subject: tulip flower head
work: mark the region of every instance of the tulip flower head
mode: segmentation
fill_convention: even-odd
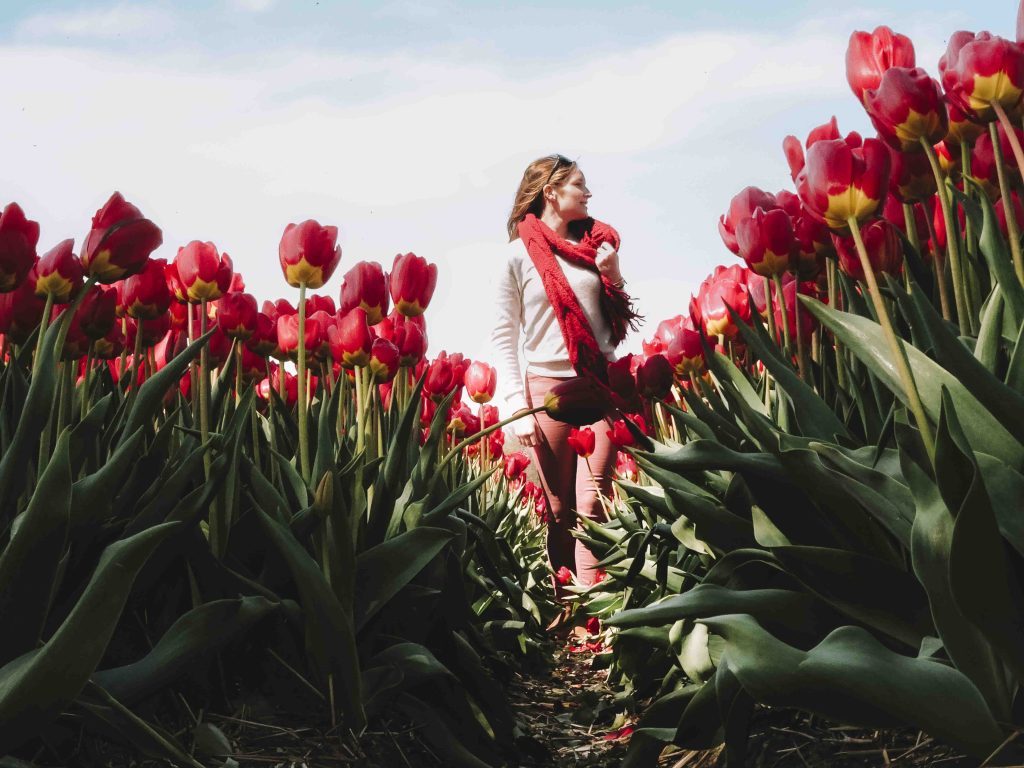
[[[367,366],[373,381],[377,383],[389,382],[395,378],[399,368],[399,353],[397,348],[392,342],[378,338],[372,343],[370,360]]]
[[[9,203],[0,214],[0,292],[9,292],[21,285],[36,261],[36,251],[39,235],[39,224],[26,218],[18,203]]]
[[[890,147],[890,176],[889,189],[890,197],[894,197],[897,203],[914,203],[928,198],[936,193],[937,189],[935,178],[927,154],[923,152],[902,152]],[[942,157],[937,146],[936,152]]]
[[[116,312],[117,294],[116,289],[99,286],[86,294],[76,313],[82,330],[88,337],[94,340],[101,339],[108,335],[116,323]]]
[[[611,392],[613,404],[620,410],[627,412],[635,412],[641,409],[642,405],[637,388],[633,364],[635,356],[630,353],[608,364],[608,386]]]
[[[41,257],[35,267],[34,294],[42,299],[52,295],[56,304],[68,303],[83,283],[83,269],[80,261],[72,251],[74,241],[67,238]]]
[[[894,67],[914,67],[916,63],[914,47],[910,39],[902,34],[894,33],[888,26],[879,26],[871,33],[856,31],[851,34],[846,55],[846,65],[847,79],[852,91],[863,104],[867,90],[878,88],[885,72]]]
[[[279,261],[286,280],[293,287],[305,286],[314,290],[320,288],[330,279],[341,258],[341,247],[337,244],[338,228],[333,226],[321,226],[316,220],[307,220],[297,224],[287,224],[279,245]]]
[[[92,226],[83,243],[81,261],[86,274],[101,283],[110,284],[140,271],[152,252],[163,243],[162,232],[153,222],[143,216],[137,207],[127,202],[119,192],[115,192],[103,207],[97,211],[92,220]]]
[[[751,217],[755,209],[760,208],[765,211],[779,207],[772,194],[756,187],[749,186],[745,188],[731,199],[728,212],[720,217],[719,224],[719,233],[727,248],[735,254],[740,255],[740,248],[737,238],[737,229],[741,222]]]
[[[875,273],[899,274],[903,264],[902,243],[895,227],[884,219],[876,219],[861,227],[861,235],[872,267]],[[852,236],[844,236],[834,235],[835,243],[839,259],[839,268],[850,277],[861,281],[865,280],[865,274]]]
[[[45,302],[36,296],[30,283],[25,280],[17,289],[0,294],[0,331],[16,344],[24,344],[41,321],[45,310]]]
[[[276,330],[276,323],[263,312],[259,312],[255,319],[254,333],[245,342],[247,348],[254,353],[264,358],[273,354],[278,350]]]
[[[425,259],[412,253],[395,256],[390,278],[390,292],[395,308],[400,314],[413,317],[423,314],[429,304],[436,286],[438,270],[436,265],[427,263]]]
[[[152,320],[167,313],[173,298],[167,286],[165,275],[166,259],[150,259],[140,272],[125,278],[120,285],[120,297],[123,308],[127,315],[138,320]]]
[[[673,382],[673,369],[665,355],[661,354],[649,356],[638,368],[636,374],[637,386],[638,390],[643,397],[656,400],[662,400],[670,393]]]
[[[811,215],[834,230],[847,230],[851,218],[861,223],[883,208],[889,180],[890,164],[888,151],[885,145],[877,139],[866,139],[861,146],[853,146],[843,139],[818,141],[808,149],[805,167],[798,177],[797,186],[801,201]]]
[[[800,325],[800,332],[803,339],[809,339],[816,326],[816,321],[810,311],[801,306],[797,313],[797,295],[816,296],[815,284],[810,282],[799,283],[795,280],[791,280],[784,285],[783,289],[786,317],[786,323],[791,333],[795,334],[797,315],[799,315]],[[781,345],[783,333],[783,322],[782,305],[777,301],[773,303],[775,326],[779,342]]]
[[[572,429],[567,439],[568,443],[578,455],[583,458],[587,458],[593,454],[596,442],[596,435],[590,427],[584,427],[579,429]]]
[[[681,381],[687,381],[691,373],[698,376],[702,375],[706,368],[705,354],[701,337],[698,331],[687,327],[669,344],[664,353],[676,378]]]
[[[739,254],[744,260],[749,268],[759,275],[766,277],[782,274],[789,270],[794,255],[795,243],[792,222],[785,210],[778,208],[767,211],[759,207],[754,209],[751,216],[740,221],[736,229],[736,238],[739,248]]]
[[[636,444],[635,438],[628,428],[624,419],[618,419],[613,422],[612,429],[606,431],[606,434],[612,444],[619,448],[629,447]]]
[[[881,139],[891,147],[902,152],[920,152],[922,139],[932,145],[944,139],[948,131],[948,116],[940,85],[921,68],[892,67],[885,72],[877,89],[868,89],[864,95],[865,108]]]
[[[639,478],[639,469],[634,458],[628,452],[619,451],[617,454],[615,470],[616,474],[621,478],[631,482],[636,482]]]
[[[574,574],[569,568],[562,566],[555,572],[555,578],[560,585],[565,586],[571,584],[574,578]]]
[[[361,307],[355,307],[342,317],[335,325],[328,329],[328,337],[330,342],[332,358],[347,369],[369,365],[374,339],[367,322],[367,314]]]
[[[456,407],[451,410],[447,426],[447,430],[454,438],[461,438],[465,436],[474,434],[480,431],[480,420],[465,403],[459,403]]]
[[[564,380],[553,386],[545,396],[543,406],[547,415],[554,420],[576,426],[590,425],[602,418],[610,406],[608,394],[593,379],[586,377],[572,377]]]
[[[358,263],[344,275],[340,295],[340,310],[344,315],[350,308],[361,307],[366,313],[368,323],[372,326],[381,322],[388,313],[389,307],[388,277],[379,263],[362,261]]]
[[[946,53],[939,61],[940,78],[948,100],[969,118],[982,123],[991,122],[998,117],[992,104],[997,104],[1007,111],[1014,109],[1019,103],[1024,92],[1024,47],[984,31],[975,35],[967,31],[958,31],[950,37]]]
[[[218,303],[217,323],[229,338],[238,339],[244,341],[250,339],[257,332],[258,320],[260,315],[255,297],[250,294],[242,292],[232,292],[224,295]]]
[[[525,453],[520,451],[504,455],[504,466],[503,473],[506,479],[513,483],[518,482],[523,476],[530,464],[530,457]]]
[[[828,122],[814,128],[809,133],[805,143],[801,144],[798,138],[792,135],[785,137],[783,144],[783,150],[790,168],[791,177],[795,182],[805,164],[805,148],[808,149],[819,141],[837,139],[842,138],[836,117],[833,115]],[[846,142],[852,146],[860,146],[863,138],[856,132],[849,132],[846,137]]]
[[[727,309],[729,307],[736,311],[744,322],[749,322],[751,315],[746,277],[749,272],[738,265],[733,265],[727,268],[720,265],[714,271],[700,286],[698,294],[699,313],[706,335],[713,338],[722,335],[732,338],[740,332]]]
[[[187,300],[191,303],[216,300],[229,290],[233,272],[233,264],[227,253],[220,254],[213,243],[195,240],[180,248],[175,258],[176,271]]]
[[[488,403],[493,397],[495,392],[497,380],[497,373],[496,369],[481,361],[473,361],[465,372],[464,381],[465,386],[470,399],[477,403]]]

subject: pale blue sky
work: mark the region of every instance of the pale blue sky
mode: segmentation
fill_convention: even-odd
[[[780,143],[788,132],[801,136],[836,113],[843,129],[870,132],[869,123],[845,83],[843,56],[850,32],[884,23],[913,37],[920,65],[933,74],[950,32],[966,28],[1013,36],[1017,6],[1009,2],[830,2],[521,2],[516,4],[423,0],[365,3],[265,0],[213,0],[209,2],[6,2],[0,5],[0,122],[4,127],[4,192],[41,223],[44,250],[67,236],[81,240],[93,211],[117,188],[164,228],[166,258],[191,239],[209,239],[231,254],[258,299],[292,295],[276,265],[276,243],[286,223],[310,217],[340,226],[344,251],[342,268],[325,290],[336,295],[344,269],[362,258],[390,263],[395,253],[412,250],[440,264],[441,276],[435,303],[428,312],[432,354],[443,347],[486,359],[490,293],[512,195],[527,162],[555,151],[578,158],[595,195],[591,210],[621,231],[623,269],[649,320],[646,335],[664,318],[685,310],[690,292],[716,264],[734,261],[717,236],[716,221],[734,193],[751,183],[774,191],[790,185]]]

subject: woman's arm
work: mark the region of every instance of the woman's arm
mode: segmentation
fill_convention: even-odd
[[[497,371],[498,389],[504,396],[507,412],[503,415],[507,416],[527,407],[525,388],[519,357],[519,345],[523,320],[523,305],[521,288],[514,269],[514,262],[510,259],[501,273],[497,282],[495,305],[496,321],[490,337],[490,345],[494,352],[493,364]]]

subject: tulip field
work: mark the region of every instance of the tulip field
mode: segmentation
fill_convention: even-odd
[[[537,673],[567,636],[544,630],[563,609],[552,588],[557,581],[575,612],[574,651],[610,691],[623,767],[756,764],[751,732],[766,711],[812,717],[837,725],[907,733],[968,765],[1022,764],[1024,719],[1024,177],[1024,44],[985,33],[954,32],[934,78],[917,63],[910,39],[883,27],[851,34],[847,78],[878,136],[843,133],[834,119],[782,144],[792,187],[775,193],[746,186],[718,222],[727,258],[634,353],[609,364],[607,382],[568,378],[530,413],[499,413],[494,368],[454,352],[427,356],[427,327],[438,267],[410,252],[390,263],[344,263],[335,228],[310,220],[286,226],[279,244],[283,297],[258,303],[217,245],[196,240],[161,260],[162,229],[117,192],[96,213],[83,241],[65,240],[41,254],[39,225],[15,202],[0,213],[0,766],[152,764],[191,766],[292,765],[227,736],[229,722],[307,724],[335,749],[330,759],[307,756],[303,765],[563,765],[523,751],[534,736],[509,697],[510,685]],[[549,504],[531,471],[531,455],[506,444],[504,426],[539,411],[577,427],[569,442],[582,457],[594,450],[594,430],[606,430],[620,450],[604,523],[582,519],[576,532],[600,559],[595,581],[549,567],[544,544]],[[423,748],[404,753],[392,729]],[[396,750],[382,758],[381,733],[393,738]]]

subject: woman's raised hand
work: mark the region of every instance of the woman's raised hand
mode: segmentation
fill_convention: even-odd
[[[621,281],[622,277],[619,266],[619,259],[618,254],[614,247],[608,242],[604,242],[598,247],[595,258],[595,263],[601,275],[613,283],[617,283]]]
[[[518,420],[511,425],[514,433],[523,447],[535,447],[540,444],[541,433],[539,425],[536,419],[532,416]]]

